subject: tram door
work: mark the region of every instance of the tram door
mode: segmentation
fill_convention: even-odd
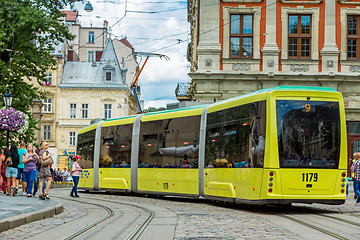
[[[356,152],[360,152],[360,136],[349,136],[348,139],[348,173],[349,177],[351,173],[350,169],[352,164],[353,158],[354,153]]]
[[[347,124],[348,142],[347,140],[348,148],[348,175],[352,174],[351,173],[350,169],[352,164],[353,156],[354,153],[356,152],[360,152],[360,121],[348,121]]]

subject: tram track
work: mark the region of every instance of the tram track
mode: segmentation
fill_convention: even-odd
[[[358,227],[360,227],[360,223],[356,222],[341,218],[333,216],[331,216],[325,213],[315,214],[311,211],[306,209],[301,209],[293,207],[291,207],[291,209],[305,213],[310,214],[316,216],[327,218],[335,220],[352,225]]]
[[[319,213],[315,214],[309,210],[305,209],[301,209],[293,207],[289,209],[305,215],[292,214],[292,215],[281,213],[280,217],[284,218],[302,225],[323,233],[334,238],[344,240],[353,239],[351,235],[347,233],[344,227],[353,228],[355,227],[360,228],[360,223],[338,217],[329,215],[324,213]],[[319,223],[324,223],[329,225],[326,227],[319,226]],[[333,227],[334,226],[340,226],[337,228],[331,227],[331,223]],[[311,222],[317,223],[317,225],[312,223]],[[327,219],[330,221],[323,221]],[[342,232],[343,234],[338,233]]]
[[[111,203],[119,204],[128,206],[136,208],[146,212],[146,216],[142,218],[140,222],[136,226],[124,239],[127,240],[136,240],[140,238],[144,232],[148,227],[152,221],[155,215],[154,211],[144,207],[133,204],[127,203],[123,203],[111,200],[105,199],[101,199],[83,196],[82,199],[86,199]],[[66,236],[61,238],[61,240],[69,240],[74,239],[89,231],[89,230],[106,221],[113,217],[116,213],[111,208],[102,204],[80,201],[75,199],[71,199],[71,201],[74,201],[82,204],[86,204],[96,206],[103,209],[107,212],[106,216],[94,221],[94,222],[79,229],[73,232]],[[62,197],[58,196],[54,196],[54,197],[66,200],[70,200],[69,198]]]
[[[153,219],[155,215],[154,211],[151,210],[147,208],[133,204],[125,203],[120,203],[116,201],[112,200],[105,199],[101,199],[101,201],[125,205],[138,208],[143,210],[143,211],[147,212],[147,214],[137,226],[132,230],[128,236],[126,236],[125,240],[134,240],[139,239],[142,234],[150,224]],[[100,200],[96,198],[86,197],[85,198],[93,200]]]
[[[296,217],[285,215],[281,215],[280,217],[287,219],[294,222],[310,228],[323,233],[337,239],[344,240],[348,240],[348,238],[343,237],[337,234],[327,230],[323,228],[318,227],[314,225],[301,220],[296,218]]]

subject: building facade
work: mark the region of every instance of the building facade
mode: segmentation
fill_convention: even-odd
[[[66,41],[57,45],[52,55],[57,60],[57,68],[47,72],[47,81],[41,88],[45,93],[46,97],[41,101],[33,101],[33,112],[39,119],[39,129],[36,133],[38,143],[45,141],[49,143],[49,150],[57,160],[54,167],[59,168],[67,167],[68,157],[75,154],[75,141],[78,130],[96,120],[120,117],[134,114],[138,111],[135,98],[130,89],[131,82],[138,70],[138,65],[132,54],[134,50],[130,43],[125,39],[115,40],[107,39],[106,26],[102,28],[82,28],[77,19],[77,12],[65,11],[65,22],[76,37],[73,41]],[[89,58],[89,52],[95,52],[95,58]],[[90,35],[95,32],[94,40]]]
[[[348,127],[348,152],[350,157],[353,152],[360,151],[360,22],[360,0],[206,0],[188,0],[188,18],[191,28],[191,41],[188,52],[188,58],[191,63],[190,75],[191,79],[191,94],[192,100],[207,102],[224,99],[265,88],[286,85],[331,87],[343,93]]]

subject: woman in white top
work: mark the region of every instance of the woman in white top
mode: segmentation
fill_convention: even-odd
[[[80,161],[81,157],[77,155],[73,158],[72,172],[72,176],[74,183],[74,185],[71,191],[70,196],[73,197],[79,197],[77,192],[77,188],[79,181],[80,171],[81,173],[82,169],[79,164],[78,162]]]

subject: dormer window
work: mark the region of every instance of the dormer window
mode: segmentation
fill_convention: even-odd
[[[108,82],[113,81],[112,77],[114,73],[115,69],[111,64],[106,64],[103,68],[103,74],[105,75],[103,75],[105,82]]]
[[[111,72],[109,71],[107,72],[106,73],[106,81],[111,81]]]

